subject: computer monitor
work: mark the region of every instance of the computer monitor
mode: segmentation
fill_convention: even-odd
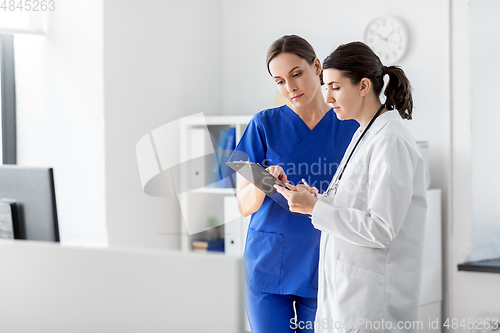
[[[20,239],[57,242],[60,242],[57,215],[53,168],[47,168],[25,167],[14,165],[0,165],[0,201],[9,203],[12,212],[14,232],[14,239]]]

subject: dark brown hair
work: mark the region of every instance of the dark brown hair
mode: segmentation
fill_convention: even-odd
[[[308,64],[313,64],[316,57],[316,53],[310,43],[309,43],[303,38],[299,36],[295,35],[284,35],[284,36],[274,41],[268,50],[266,60],[267,68],[270,75],[272,76],[269,67],[270,62],[277,56],[282,53],[291,53],[296,55],[306,60]],[[323,75],[321,71],[320,78],[320,84],[323,85]]]
[[[323,70],[331,68],[338,70],[354,84],[358,84],[364,77],[371,81],[374,93],[378,98],[384,85],[383,77],[387,74],[389,75],[389,81],[383,95],[387,97],[385,105],[388,109],[397,109],[403,119],[412,119],[413,102],[410,83],[403,70],[396,66],[383,66],[378,56],[365,44],[361,42],[352,42],[350,43],[341,45],[324,60],[323,65]]]

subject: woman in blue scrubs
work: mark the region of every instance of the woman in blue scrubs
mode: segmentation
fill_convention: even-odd
[[[258,112],[249,123],[236,149],[248,155],[248,160],[262,165],[275,176],[284,175],[281,180],[296,185],[303,179],[321,191],[326,189],[358,125],[355,121],[339,121],[330,107],[324,101],[321,89],[321,65],[311,45],[300,36],[288,35],[276,40],[267,51],[267,67],[280,92],[291,104]],[[306,216],[293,215],[245,179],[240,178],[238,182],[238,199],[240,213],[245,216],[252,214],[245,247],[245,254],[248,284],[246,299],[248,318],[253,333],[308,332],[313,331],[317,302],[318,277],[317,272],[319,252],[320,232],[313,227]]]

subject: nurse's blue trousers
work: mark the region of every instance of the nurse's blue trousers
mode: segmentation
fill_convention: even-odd
[[[269,333],[314,332],[314,323],[317,305],[317,299],[301,297],[293,295],[282,295],[251,291],[247,289],[246,294],[246,308],[252,333]],[[293,305],[294,301],[297,314],[296,319]]]

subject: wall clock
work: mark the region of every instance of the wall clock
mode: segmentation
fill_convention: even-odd
[[[371,21],[366,28],[364,37],[365,43],[371,47],[374,52],[378,55],[384,65],[393,65],[404,57],[409,47],[409,36],[408,31],[404,22],[397,18],[390,16],[382,16]]]

